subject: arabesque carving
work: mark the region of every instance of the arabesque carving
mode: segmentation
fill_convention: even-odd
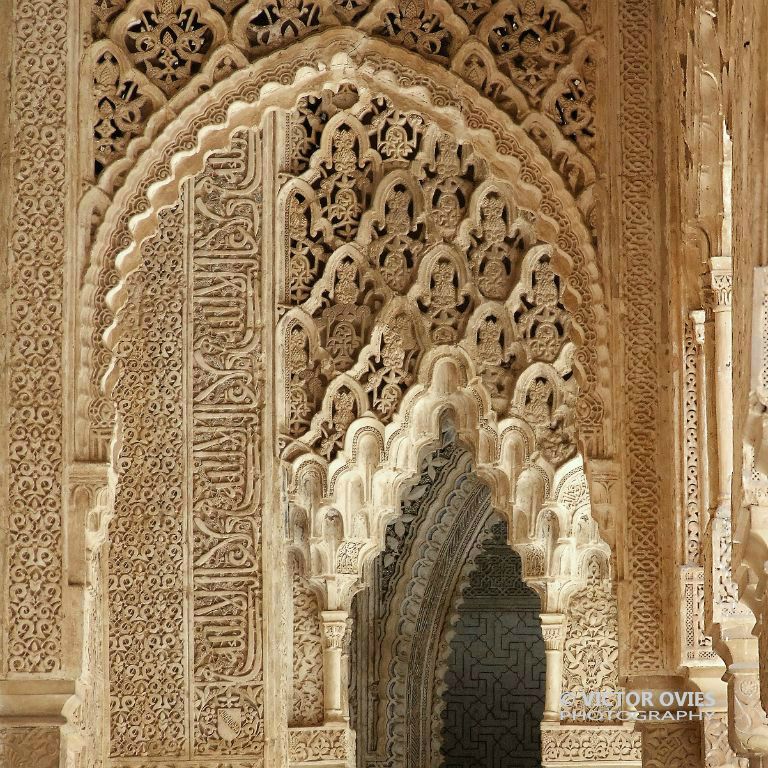
[[[292,666],[293,686],[292,712],[288,722],[291,727],[305,727],[323,725],[323,685],[322,630],[317,595],[299,569],[296,563],[293,569],[293,633],[292,644],[293,662]]]
[[[346,695],[351,683],[370,753],[415,768],[438,757],[446,652],[458,634],[456,594],[485,599],[494,580],[475,565],[490,518],[499,550],[512,541],[515,576],[537,592],[547,670],[542,746],[544,761],[677,766],[758,762],[767,744],[756,659],[768,656],[763,569],[765,370],[746,413],[731,419],[730,400],[747,397],[730,386],[730,308],[750,281],[738,256],[748,228],[736,226],[732,266],[729,235],[709,240],[718,386],[714,408],[690,327],[678,334],[698,285],[687,285],[676,249],[677,189],[653,184],[672,156],[701,149],[678,135],[660,94],[669,84],[668,6],[621,0],[615,8],[582,0],[104,0],[86,4],[16,0],[9,5],[10,42],[0,53],[10,86],[1,164],[8,172],[0,336],[6,341],[0,375],[3,606],[0,762],[12,768],[139,768],[253,768],[320,763],[336,768],[356,760]],[[730,748],[723,719],[706,728],[656,726],[640,731],[555,721],[559,690],[618,692],[620,636],[629,640],[621,674],[693,677],[688,667],[715,667],[702,604],[722,646],[729,644]],[[352,625],[365,612],[351,599],[372,577],[388,617],[377,636],[364,639],[380,684],[363,691],[347,671]],[[702,1],[695,6],[746,52],[753,30],[731,7]],[[738,134],[738,109],[703,110],[700,88],[688,93],[708,132]],[[710,68],[716,88],[740,89],[737,61],[725,55]],[[729,432],[745,442],[731,526]],[[709,460],[719,459],[717,499],[710,498]],[[679,439],[669,451],[663,437],[680,415]],[[699,417],[713,410],[720,446]],[[711,176],[695,156],[689,175]],[[730,160],[713,155],[712,167],[726,173]],[[754,639],[747,604],[759,615]]]
[[[586,585],[571,595],[566,612],[566,633],[563,658],[563,691],[577,696],[582,693],[599,692],[603,694],[601,704],[583,713],[576,708],[573,719],[597,718],[601,709],[615,709],[618,702],[617,693],[620,689],[618,674],[618,615],[616,599],[604,574],[606,562],[594,555],[586,561]]]
[[[71,107],[67,86],[68,55],[72,55],[67,5],[63,3],[22,0],[14,4],[12,45],[14,66],[13,91],[10,98],[13,133],[7,136],[13,164],[8,183],[8,204],[11,209],[8,227],[4,333],[9,340],[4,353],[4,427],[6,451],[2,459],[7,480],[1,523],[6,541],[4,552],[4,614],[7,625],[2,646],[2,673],[57,673],[62,669],[63,569],[62,481],[64,428],[63,424],[64,268],[69,180],[74,172],[67,157],[67,109]]]
[[[676,723],[667,725],[645,726],[642,731],[643,755],[643,768],[686,768],[693,765],[700,765],[702,758],[702,742],[700,730],[696,723]]]

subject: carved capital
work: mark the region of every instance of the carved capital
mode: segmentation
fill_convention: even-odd
[[[601,535],[613,552],[615,548],[615,527],[616,511],[621,508],[622,485],[621,480],[621,468],[618,461],[603,459],[594,459],[584,463],[589,485],[592,507],[592,515],[597,523]]]
[[[325,650],[342,650],[344,643],[344,639],[347,632],[347,614],[343,611],[322,611],[321,616],[323,624],[323,641]]]
[[[729,736],[731,745],[739,756],[750,757],[768,753],[768,720],[760,702],[760,686],[757,659],[758,655],[757,640],[751,633],[751,623],[744,621],[729,622],[717,627],[717,631],[713,639],[716,649],[725,662],[727,668],[723,679],[728,685]]]
[[[730,310],[732,303],[733,275],[732,268],[732,260],[728,257],[715,257],[710,260],[710,280],[712,295],[713,311],[719,311]]]
[[[542,628],[542,634],[545,644],[546,650],[562,650],[564,644],[566,627],[564,614],[541,614]]]
[[[707,314],[705,309],[691,311],[690,316],[692,324],[693,332],[696,343],[699,347],[703,347],[706,341],[706,332]]]

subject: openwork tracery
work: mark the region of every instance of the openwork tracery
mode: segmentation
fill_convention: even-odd
[[[282,249],[284,275],[279,299],[287,314],[281,325],[286,375],[283,432],[306,446],[292,451],[314,448],[330,462],[340,452],[350,422],[370,412],[386,425],[392,418],[427,352],[456,344],[467,352],[493,399],[494,411],[500,416],[520,416],[536,427],[539,451],[555,465],[567,460],[575,450],[570,332],[571,319],[563,303],[565,282],[555,269],[566,262],[537,232],[537,215],[513,187],[492,176],[483,157],[413,112],[400,110],[385,96],[359,99],[351,108],[338,111],[317,135],[307,134],[302,115],[291,115],[290,129],[296,156],[292,164],[309,167],[281,189],[278,214],[284,226]],[[344,98],[356,98],[353,91],[345,90]]]
[[[109,132],[101,131],[101,150],[95,170],[100,171],[127,153],[127,142],[162,104],[184,102],[184,89],[194,89],[198,74],[216,81],[249,60],[254,60],[325,28],[350,25],[453,69],[466,81],[521,120],[547,103],[544,134],[537,137],[556,154],[592,158],[580,134],[585,122],[592,123],[595,86],[593,20],[588,3],[567,3],[562,0],[505,0],[501,3],[434,0],[410,0],[404,4],[385,0],[193,0],[108,0],[93,3],[92,28],[96,40],[110,39],[115,47],[107,58],[94,48],[94,82],[97,92],[108,84],[127,119],[113,121]],[[551,145],[558,129],[576,145],[571,150]],[[96,120],[102,124],[107,104],[100,101]],[[592,51],[592,62],[584,69],[585,51]],[[152,85],[161,92],[147,103]],[[109,61],[110,75],[106,74],[105,61]]]

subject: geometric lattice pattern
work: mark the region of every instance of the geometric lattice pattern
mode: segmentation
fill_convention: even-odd
[[[522,582],[520,557],[506,543],[506,524],[497,522],[475,563],[476,569],[463,593],[464,602],[460,607],[445,678],[442,742],[443,768],[539,768],[541,764],[541,737],[540,726],[544,710],[545,671],[545,649],[535,592]],[[488,586],[487,595],[481,594],[480,585]]]

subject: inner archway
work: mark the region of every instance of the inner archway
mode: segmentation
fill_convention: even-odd
[[[489,490],[475,474],[471,453],[457,441],[450,422],[442,427],[441,445],[423,459],[417,481],[404,492],[397,519],[387,526],[385,548],[370,564],[366,580],[370,587],[357,594],[353,603],[350,672],[350,721],[357,735],[357,766],[387,765],[497,768],[508,764],[512,756],[527,768],[541,766],[541,727],[545,706],[545,649],[540,614],[542,605],[538,593],[524,582],[522,559],[507,543],[507,521],[491,507]]]

